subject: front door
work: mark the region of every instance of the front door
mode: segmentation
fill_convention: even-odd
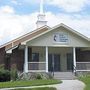
[[[48,65],[48,70],[51,72],[55,71],[53,72],[59,72],[60,70],[60,55],[58,54],[49,54]]]

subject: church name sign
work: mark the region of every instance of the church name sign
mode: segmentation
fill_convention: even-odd
[[[55,42],[64,43],[68,43],[69,39],[68,41],[68,35],[64,33],[55,33],[53,36],[54,43]]]

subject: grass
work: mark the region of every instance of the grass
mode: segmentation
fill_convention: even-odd
[[[80,77],[80,80],[84,82],[86,86],[84,89],[85,90],[90,90],[90,75],[86,76]]]
[[[62,82],[58,80],[54,80],[52,79],[50,80],[39,80],[25,81],[18,81],[4,82],[0,82],[0,88],[7,88],[18,87],[22,87],[31,86],[35,86],[46,85],[57,84]]]
[[[39,87],[41,88],[37,88],[27,89],[13,89],[16,90],[56,90],[56,88],[50,87]]]

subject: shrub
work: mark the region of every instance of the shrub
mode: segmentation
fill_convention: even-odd
[[[41,74],[37,74],[36,77],[36,79],[42,79],[42,75]]]
[[[0,66],[0,70],[3,70],[4,68],[4,64],[1,64]]]
[[[43,79],[45,80],[46,78],[46,80],[51,79],[53,79],[53,77],[51,73],[43,73],[45,72],[41,73],[30,72],[28,73],[22,73],[17,76],[19,76],[18,79],[21,80],[30,80]]]
[[[0,82],[3,82],[10,81],[10,71],[9,70],[5,70],[4,68],[4,64],[1,64],[0,67]]]
[[[10,71],[2,69],[0,71],[0,82],[10,81]]]
[[[11,73],[10,71],[11,76],[11,80],[15,81],[16,79],[17,81],[18,76],[16,66],[14,63],[12,68],[11,69]]]

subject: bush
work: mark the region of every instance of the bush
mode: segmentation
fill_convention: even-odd
[[[3,82],[10,81],[10,71],[2,69],[0,71],[0,82]]]
[[[16,66],[14,63],[13,66],[11,69],[11,71],[7,70],[4,69],[4,65],[2,65],[4,64],[0,65],[0,82],[3,82],[13,80],[13,81],[17,80],[18,76]]]
[[[42,75],[41,74],[37,74],[36,77],[36,79],[42,79]]]
[[[0,82],[3,82],[10,81],[10,71],[9,70],[5,70],[4,68],[4,64],[0,65]]]
[[[4,64],[1,64],[0,66],[0,70],[3,70],[4,68]]]
[[[21,80],[30,80],[43,79],[44,80],[53,79],[53,77],[51,73],[43,73],[45,72],[41,73],[29,72],[31,73],[22,73],[18,75],[18,79]]]
[[[11,73],[10,71],[11,76],[11,80],[16,81],[18,77],[16,66],[13,64],[13,67],[11,69]]]

